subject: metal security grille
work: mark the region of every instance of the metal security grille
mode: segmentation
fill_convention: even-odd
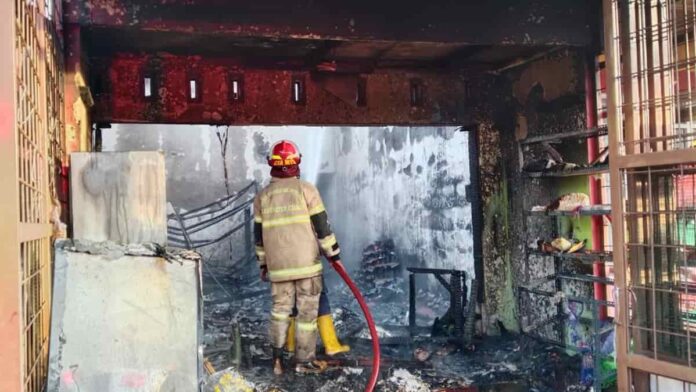
[[[22,242],[20,247],[22,290],[21,300],[23,305],[24,361],[24,377],[25,391],[42,391],[45,385],[47,370],[49,322],[50,292],[50,255],[49,250],[50,238],[40,239]]]
[[[619,292],[616,340],[619,390],[673,391],[666,386],[667,378],[689,390],[688,382],[696,383],[696,291],[696,233],[693,228],[696,217],[696,94],[696,0],[604,0],[607,71],[607,101],[610,144],[610,172],[612,184],[622,184],[612,189],[612,221],[616,283]]]
[[[620,153],[625,155],[690,148],[696,146],[696,115],[694,100],[696,96],[696,46],[694,42],[696,30],[696,2],[692,0],[613,0],[611,3],[614,17],[611,36],[624,60],[621,64],[614,63],[621,81],[621,90],[619,106],[626,122],[623,132],[619,133]],[[620,53],[609,54],[614,57]]]
[[[47,216],[46,193],[46,140],[47,136],[45,119],[43,115],[44,93],[42,83],[44,71],[41,62],[43,55],[41,45],[43,39],[41,17],[36,6],[25,0],[16,0],[17,23],[16,32],[16,43],[17,79],[16,98],[17,132],[19,161],[20,222],[27,223],[42,223]]]
[[[51,274],[51,226],[49,222],[51,203],[55,198],[55,171],[64,158],[65,144],[63,137],[63,92],[61,45],[57,38],[52,20],[54,10],[51,1],[14,0],[15,4],[16,125],[19,206],[20,270],[22,336],[21,341],[23,350],[22,365],[22,378],[25,391],[44,391],[48,362],[48,339],[50,315]]]
[[[51,21],[46,21],[48,28],[44,29],[46,59],[45,70],[46,111],[48,146],[49,170],[48,183],[52,198],[55,202],[57,186],[56,181],[60,174],[61,167],[66,160],[66,148],[64,114],[64,67],[62,53],[62,43],[59,39]]]
[[[696,165],[677,165],[629,169],[624,172],[627,201],[624,213],[626,225],[626,259],[629,264],[627,279],[627,286],[631,295],[629,327],[632,344],[631,351],[657,359],[662,359],[679,363],[692,367],[696,364],[696,274],[696,233],[693,228],[696,216],[695,181]]]

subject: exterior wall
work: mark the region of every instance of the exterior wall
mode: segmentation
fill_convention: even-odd
[[[463,269],[473,278],[472,228],[470,203],[466,200],[465,187],[469,184],[468,135],[451,127],[305,127],[229,126],[228,165],[231,190],[240,189],[254,180],[264,185],[270,178],[265,156],[272,143],[283,137],[296,142],[303,153],[302,177],[318,186],[321,192],[349,268],[353,268],[361,258],[363,248],[374,241],[387,238],[392,238],[405,262],[433,267]],[[189,209],[206,204],[226,195],[221,152],[215,131],[224,131],[225,127],[117,124],[103,133],[104,151],[164,150],[166,155],[168,200],[178,207]],[[225,242],[213,248],[201,250],[209,260],[219,262],[238,258],[230,254],[230,244]],[[241,235],[232,246],[232,253],[239,253]],[[226,226],[217,229],[220,234]]]

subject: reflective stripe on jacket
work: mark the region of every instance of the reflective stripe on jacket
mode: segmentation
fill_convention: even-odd
[[[268,267],[268,277],[273,282],[278,282],[301,279],[321,275],[322,265],[320,258],[320,251],[329,258],[338,258],[340,251],[335,236],[331,231],[327,216],[318,190],[310,183],[294,178],[272,178],[271,183],[256,195],[254,202],[254,214],[257,257],[260,265]]]

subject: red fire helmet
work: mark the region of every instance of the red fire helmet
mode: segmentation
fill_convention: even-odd
[[[302,157],[296,144],[288,140],[281,140],[274,144],[271,150],[270,156],[267,156],[268,164],[273,167],[283,167],[299,165]]]

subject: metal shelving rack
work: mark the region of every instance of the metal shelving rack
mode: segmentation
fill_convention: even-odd
[[[608,164],[601,164],[603,165],[598,165],[586,167],[579,167],[574,169],[566,170],[551,170],[536,172],[525,172],[526,176],[533,178],[557,178],[577,176],[581,176],[592,175],[609,172],[609,168]]]
[[[571,281],[592,284],[599,283],[607,285],[614,285],[613,279],[598,277],[588,274],[581,274],[570,272],[564,266],[571,262],[588,265],[612,261],[612,252],[583,251],[576,253],[547,253],[536,250],[527,249],[526,256],[549,257],[553,258],[554,269],[548,276],[540,278],[529,284],[518,287],[518,300],[521,304],[525,295],[547,297],[550,303],[556,303],[556,314],[534,325],[521,328],[524,334],[549,344],[584,355],[589,354],[592,359],[594,371],[593,386],[595,391],[601,391],[603,383],[607,380],[615,378],[615,372],[603,374],[601,347],[604,338],[615,329],[612,321],[607,323],[600,319],[600,308],[615,306],[612,301],[600,300],[590,297],[570,295],[564,292],[563,281]],[[525,172],[524,177],[531,179],[547,179],[551,180],[565,177],[594,175],[608,172],[609,168],[607,164],[561,171]],[[591,129],[529,138],[519,143],[525,147],[536,143],[550,143],[572,138],[579,139],[607,135],[607,127],[600,127]],[[611,216],[611,205],[601,204],[581,208],[576,211],[528,211],[526,215],[535,217],[584,216]],[[568,342],[566,338],[566,327],[572,318],[588,327],[590,346],[581,347]],[[566,313],[564,303],[579,303],[583,309],[580,314]],[[544,327],[550,325],[554,328],[557,339],[542,335]],[[588,308],[592,319],[581,318]],[[554,290],[542,289],[543,285],[549,287],[549,282],[553,282]],[[521,318],[520,325],[524,325]]]

